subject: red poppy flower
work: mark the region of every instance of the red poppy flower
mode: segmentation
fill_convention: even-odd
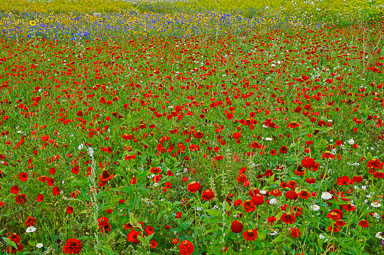
[[[306,181],[308,184],[312,184],[316,182],[316,180],[314,178],[310,177],[309,176],[306,180]]]
[[[28,177],[27,173],[23,172],[21,173],[20,173],[18,177],[20,181],[21,180],[23,182],[27,181]]]
[[[256,207],[251,200],[245,200],[243,204],[244,209],[246,212],[250,212],[254,211]]]
[[[359,176],[354,176],[352,180],[353,182],[357,183],[361,183],[363,181],[363,177]]]
[[[179,246],[179,251],[181,255],[190,255],[192,254],[194,250],[194,246],[190,241],[186,240],[185,240],[181,242]]]
[[[383,165],[382,161],[381,163],[379,159],[372,159],[367,162],[367,167],[377,169],[382,169]]]
[[[273,225],[274,221],[275,223],[277,219],[273,216],[269,216],[271,217],[268,217],[267,221],[272,225]]]
[[[235,199],[234,205],[236,206],[240,206],[242,204],[242,200],[237,199],[236,201]]]
[[[292,180],[290,181],[289,181],[287,185],[288,187],[289,188],[293,190],[297,187],[297,182],[293,180]]]
[[[242,232],[243,228],[243,224],[237,220],[236,220],[232,222],[231,227],[232,232],[237,233],[238,233]]]
[[[14,233],[10,236],[10,240],[11,240],[17,244],[20,243],[21,239],[20,236],[15,233]]]
[[[68,206],[66,210],[67,215],[68,214],[72,214],[73,212],[73,207],[69,206]]]
[[[56,186],[52,189],[52,193],[54,197],[55,197],[55,196],[60,194],[60,188]]]
[[[25,223],[27,227],[32,226],[34,226],[35,222],[36,224],[36,219],[33,217],[28,216],[27,221],[26,219]]]
[[[309,169],[313,167],[315,164],[315,162],[313,158],[305,157],[304,157],[301,162],[301,165],[305,168]]]
[[[238,139],[241,138],[241,133],[240,132],[236,132],[232,134],[234,135],[232,136],[234,139]]]
[[[243,234],[243,238],[247,241],[254,241],[257,237],[257,230],[259,229],[255,228],[257,229],[249,230],[245,231]]]
[[[198,182],[192,181],[194,182],[189,183],[187,187],[187,190],[191,192],[192,193],[194,193],[200,190],[201,186]]]
[[[214,192],[212,190],[209,189],[205,190],[202,194],[202,199],[206,201],[208,201],[212,200],[215,196],[214,197]]]
[[[283,145],[283,146],[280,147],[279,152],[282,154],[286,154],[288,152],[288,148],[287,147]]]
[[[292,200],[296,200],[298,196],[298,194],[294,191],[290,190],[288,191],[287,191],[285,195],[287,199]]]
[[[333,209],[332,211],[327,214],[327,216],[328,218],[333,220],[335,221],[343,218],[343,214],[341,210],[337,209]]]
[[[239,174],[237,178],[236,179],[238,183],[243,183],[249,180],[247,178],[244,174]]]
[[[140,232],[139,231],[131,230],[128,234],[127,238],[129,242],[132,242],[137,244],[138,243],[139,243],[138,237],[140,234]]]
[[[298,197],[302,199],[307,199],[311,197],[311,194],[305,190],[301,190],[303,191],[299,192]]]
[[[17,194],[18,193],[20,189],[19,189],[18,185],[15,185],[11,187],[10,192],[14,194]]]
[[[252,202],[256,205],[262,205],[264,202],[264,196],[257,194],[254,196],[253,195]]]
[[[72,168],[72,173],[74,174],[78,174],[79,172],[79,166],[76,166]]]
[[[15,199],[16,203],[21,204],[21,205],[25,203],[27,199],[26,195],[21,193],[17,195]]]
[[[281,195],[282,193],[280,190],[276,189],[271,191],[270,190],[269,194],[275,197],[277,197]]]
[[[225,157],[222,155],[218,155],[214,157],[214,160],[218,161],[223,159]]]
[[[172,187],[172,183],[171,182],[167,182],[166,184],[165,182],[165,187],[166,189],[170,189]]]
[[[299,176],[303,176],[305,173],[305,169],[303,169],[303,168],[300,164],[297,169],[294,171],[295,175]]]
[[[369,225],[367,220],[361,220],[358,225],[364,228],[368,228]]]
[[[100,224],[99,225],[99,231],[102,233],[107,233],[111,232],[112,228],[111,224],[108,222],[104,222]]]
[[[98,223],[99,225],[105,222],[109,222],[109,219],[106,217],[102,217],[98,218]]]
[[[290,236],[294,238],[297,238],[301,236],[301,230],[300,232],[299,228],[294,228],[296,227],[292,228],[289,230],[289,232]]]
[[[154,240],[153,239],[150,243],[150,248],[153,249],[157,247],[158,243]]]
[[[47,180],[47,184],[49,187],[53,185],[54,183],[54,179],[52,179],[48,178]]]
[[[353,184],[353,181],[347,176],[342,176],[344,177],[339,177],[337,181],[337,185],[348,185]]]
[[[332,155],[330,151],[326,151],[326,152],[322,154],[322,158],[333,159],[334,155],[333,154]]]
[[[77,239],[73,238],[67,240],[64,246],[63,251],[66,254],[77,254],[81,252],[82,246],[81,242]]]
[[[202,132],[198,131],[197,130],[194,134],[194,137],[198,139],[202,138],[204,134]]]
[[[42,202],[44,199],[44,195],[40,194],[38,195],[37,196],[36,201],[38,202]]]
[[[151,173],[158,174],[162,171],[161,170],[159,167],[152,167],[150,170]]]
[[[147,235],[150,235],[154,233],[154,228],[151,226],[147,226],[144,231],[145,231]]]
[[[341,227],[346,225],[346,222],[343,220],[338,220],[334,223],[338,226]]]
[[[351,203],[348,204],[339,206],[342,208],[340,209],[343,209],[344,211],[348,211],[347,212],[356,210],[356,208],[354,205],[353,207]]]
[[[287,125],[287,128],[296,128],[300,126],[299,123],[295,122],[297,121],[293,121]]]
[[[294,223],[296,218],[295,217],[295,216],[289,213],[284,213],[280,218],[280,220],[287,224],[292,224]]]
[[[272,170],[271,169],[267,169],[264,174],[265,177],[270,177],[274,174]]]

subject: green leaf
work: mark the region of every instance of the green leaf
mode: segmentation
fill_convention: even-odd
[[[141,224],[139,224],[137,220],[133,215],[133,213],[130,213],[130,220],[129,220],[132,226],[133,225],[135,227],[137,227],[141,229],[142,230],[143,230]]]
[[[283,241],[283,237],[280,233],[273,241],[274,242],[279,242]]]
[[[191,224],[192,224],[192,220],[188,220],[190,221],[186,221],[181,224],[183,230],[184,230],[188,229]]]
[[[274,174],[268,178],[266,178],[267,183],[271,184],[274,183],[274,176],[275,178]]]
[[[164,210],[158,213],[157,220],[158,220],[164,216],[166,214],[170,212],[170,211],[171,210],[168,209]]]
[[[10,245],[16,249],[18,248],[15,242],[11,241],[9,238],[3,237],[2,237],[5,242],[9,245]]]
[[[215,232],[217,229],[215,228],[211,228],[211,229],[204,231],[203,236],[204,236],[211,233]]]
[[[219,210],[213,209],[207,209],[206,211],[211,215],[216,217],[220,217],[221,216],[221,212]]]
[[[282,211],[278,213],[275,217],[278,221],[279,220],[281,216],[286,212],[284,211]]]
[[[260,231],[258,234],[260,240],[264,240],[266,237],[266,232],[264,231]]]
[[[88,236],[81,236],[83,237],[79,237],[76,239],[83,240],[87,240],[91,238]]]

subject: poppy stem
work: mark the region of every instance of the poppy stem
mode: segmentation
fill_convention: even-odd
[[[327,159],[327,166],[323,177],[320,184],[317,194],[320,194],[320,192],[323,182],[326,177],[328,170],[329,163],[329,159]]]
[[[306,176],[307,170],[306,168],[304,171],[304,174],[300,185],[300,189],[301,189]]]

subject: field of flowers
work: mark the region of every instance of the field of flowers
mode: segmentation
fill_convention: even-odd
[[[260,1],[194,0],[186,1],[16,0],[0,1],[0,237],[0,252],[6,254],[287,254],[384,254],[384,74],[384,0],[285,1],[281,0]]]

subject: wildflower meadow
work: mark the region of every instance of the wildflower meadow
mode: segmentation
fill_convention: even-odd
[[[266,0],[172,0],[153,1],[91,0],[1,0],[0,9],[0,254],[93,254],[114,255],[137,254],[179,254],[183,255],[218,254],[274,255],[281,254],[303,255],[330,254],[384,254],[384,16],[384,0]]]

